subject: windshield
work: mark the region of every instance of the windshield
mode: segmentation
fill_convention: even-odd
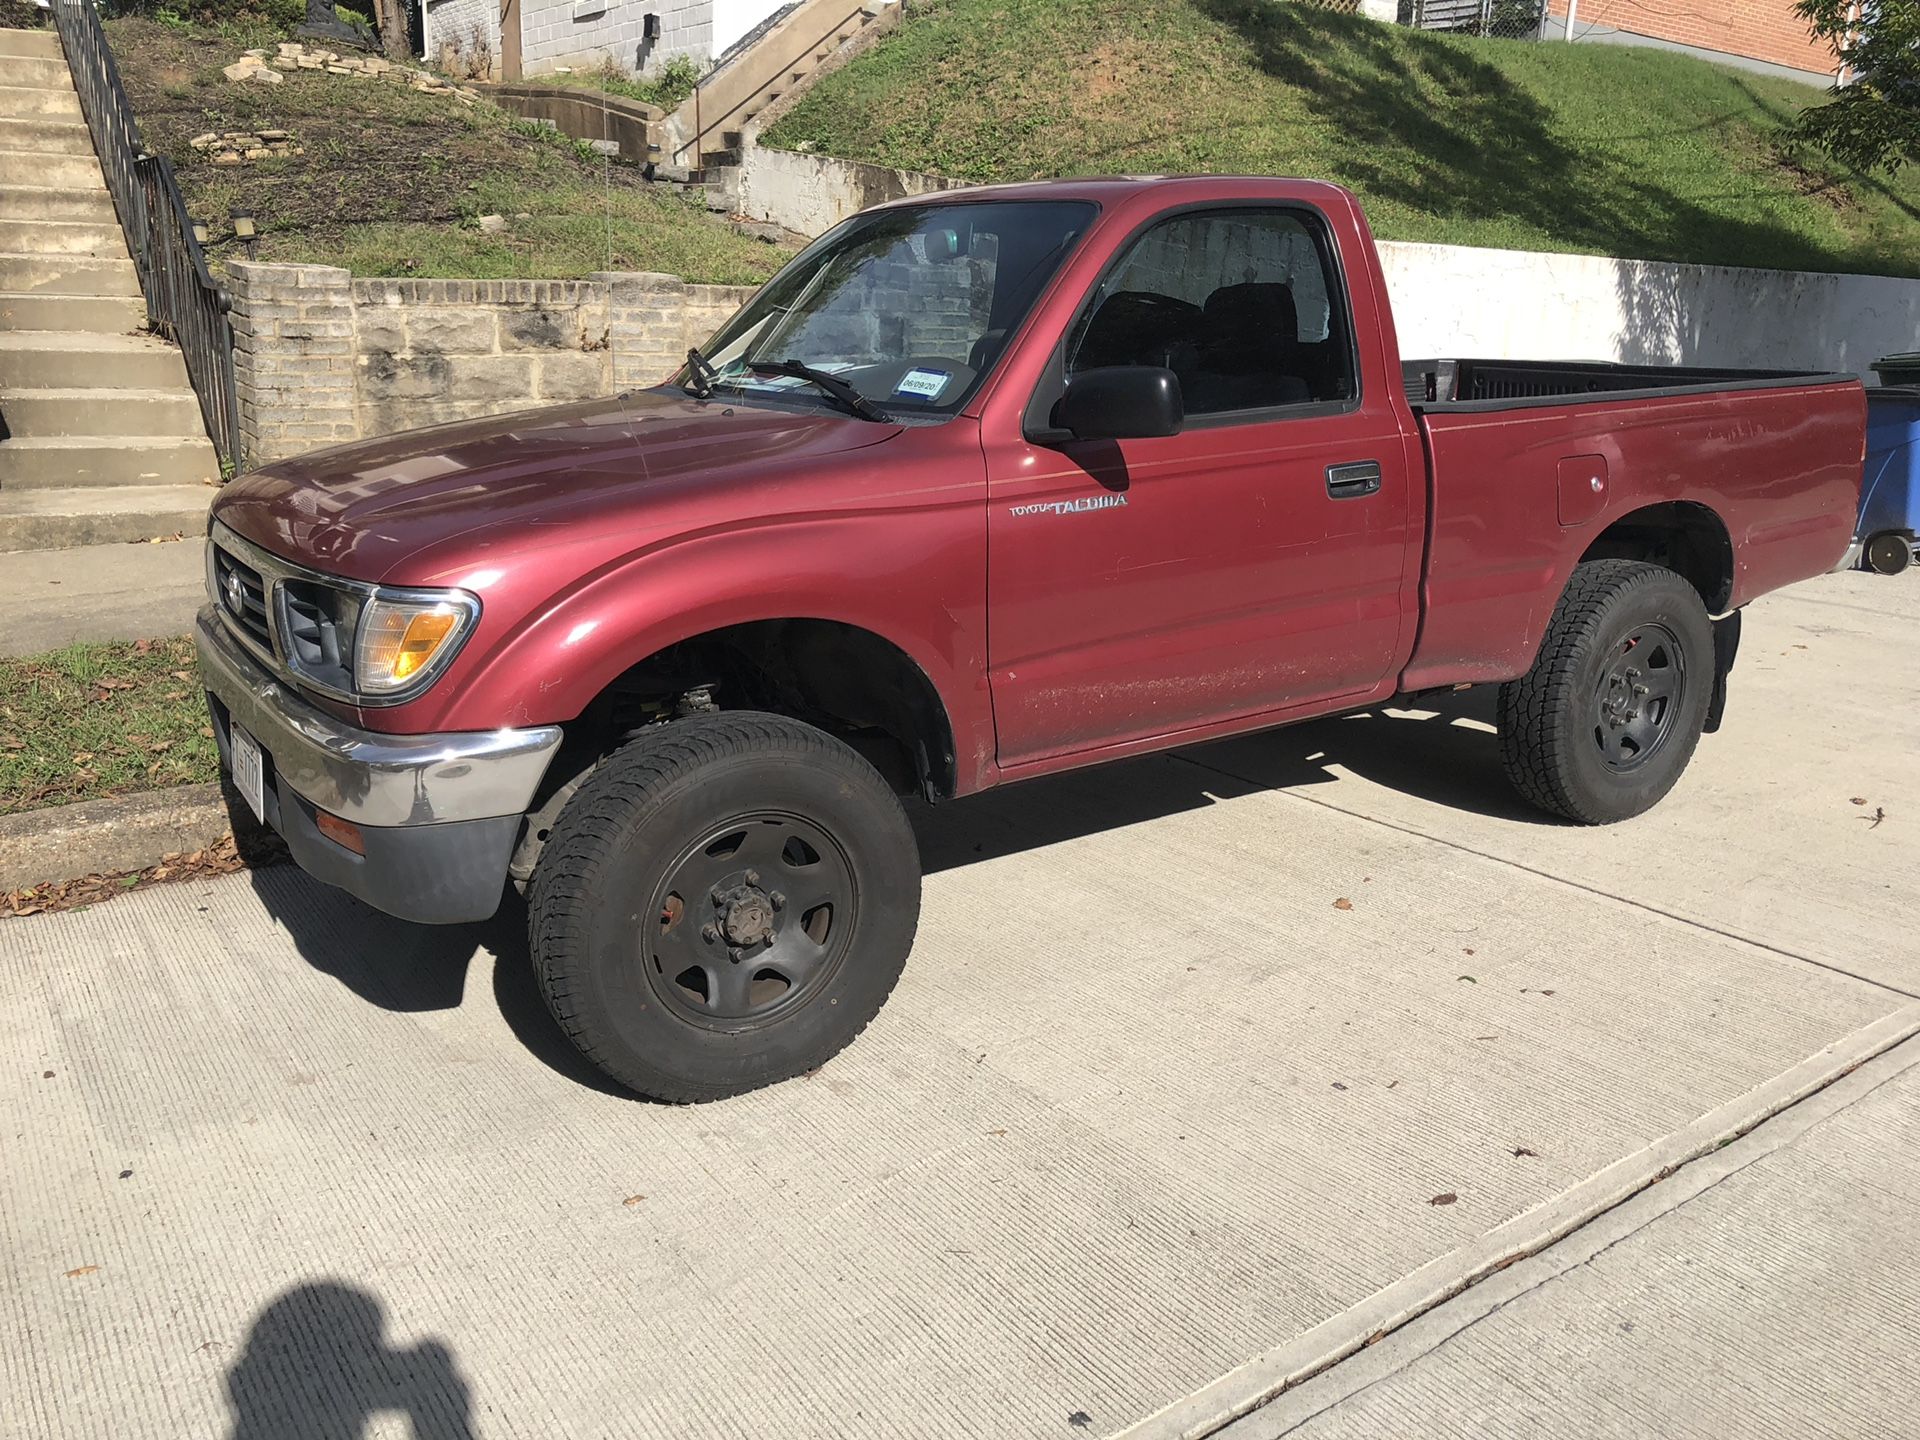
[[[1006,201],[898,207],[856,216],[823,237],[789,264],[716,335],[704,352],[705,367],[689,366],[674,382],[694,391],[840,406],[871,419],[953,414],[965,403],[1094,215],[1091,203]],[[858,398],[832,393],[850,386]]]

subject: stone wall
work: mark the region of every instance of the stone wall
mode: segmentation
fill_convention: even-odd
[[[358,279],[334,267],[237,263],[230,266],[242,455],[251,464],[318,447],[463,418],[589,398],[660,382],[683,364],[686,347],[706,339],[752,292],[751,287],[692,285],[672,275],[600,274],[578,281]]]

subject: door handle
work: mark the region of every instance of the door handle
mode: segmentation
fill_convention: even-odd
[[[1381,488],[1382,478],[1381,466],[1376,460],[1329,465],[1326,470],[1326,486],[1329,496],[1336,499],[1358,498],[1376,493]]]

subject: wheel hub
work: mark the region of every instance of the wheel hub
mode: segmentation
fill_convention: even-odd
[[[728,891],[714,901],[720,930],[730,944],[741,947],[759,945],[770,941],[773,936],[775,908],[771,897],[756,886],[742,884]]]

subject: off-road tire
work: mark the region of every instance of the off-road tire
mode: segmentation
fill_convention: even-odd
[[[554,824],[529,886],[531,955],[551,1014],[579,1051],[605,1074],[643,1096],[676,1103],[709,1102],[769,1085],[819,1067],[858,1037],[897,983],[918,925],[921,871],[916,841],[896,794],[864,758],[825,732],[782,716],[734,711],[680,718],[644,732],[606,759],[568,800]],[[661,985],[661,966],[649,951],[668,919],[651,911],[660,887],[700,860],[700,836],[734,818],[773,812],[790,815],[831,848],[853,898],[832,923],[850,925],[839,960],[772,1019],[736,1023]],[[708,912],[709,895],[687,896],[684,924],[726,919]]]
[[[1697,591],[1680,575],[1659,565],[1629,560],[1597,560],[1577,566],[1551,618],[1538,655],[1527,675],[1500,687],[1497,720],[1505,772],[1522,797],[1543,810],[1583,824],[1613,823],[1644,812],[1666,795],[1686,768],[1701,735],[1713,691],[1715,654],[1711,621]],[[1651,627],[1672,638],[1685,664],[1680,691],[1658,744],[1630,770],[1612,769],[1602,742],[1606,729],[1600,706],[1625,643]]]

